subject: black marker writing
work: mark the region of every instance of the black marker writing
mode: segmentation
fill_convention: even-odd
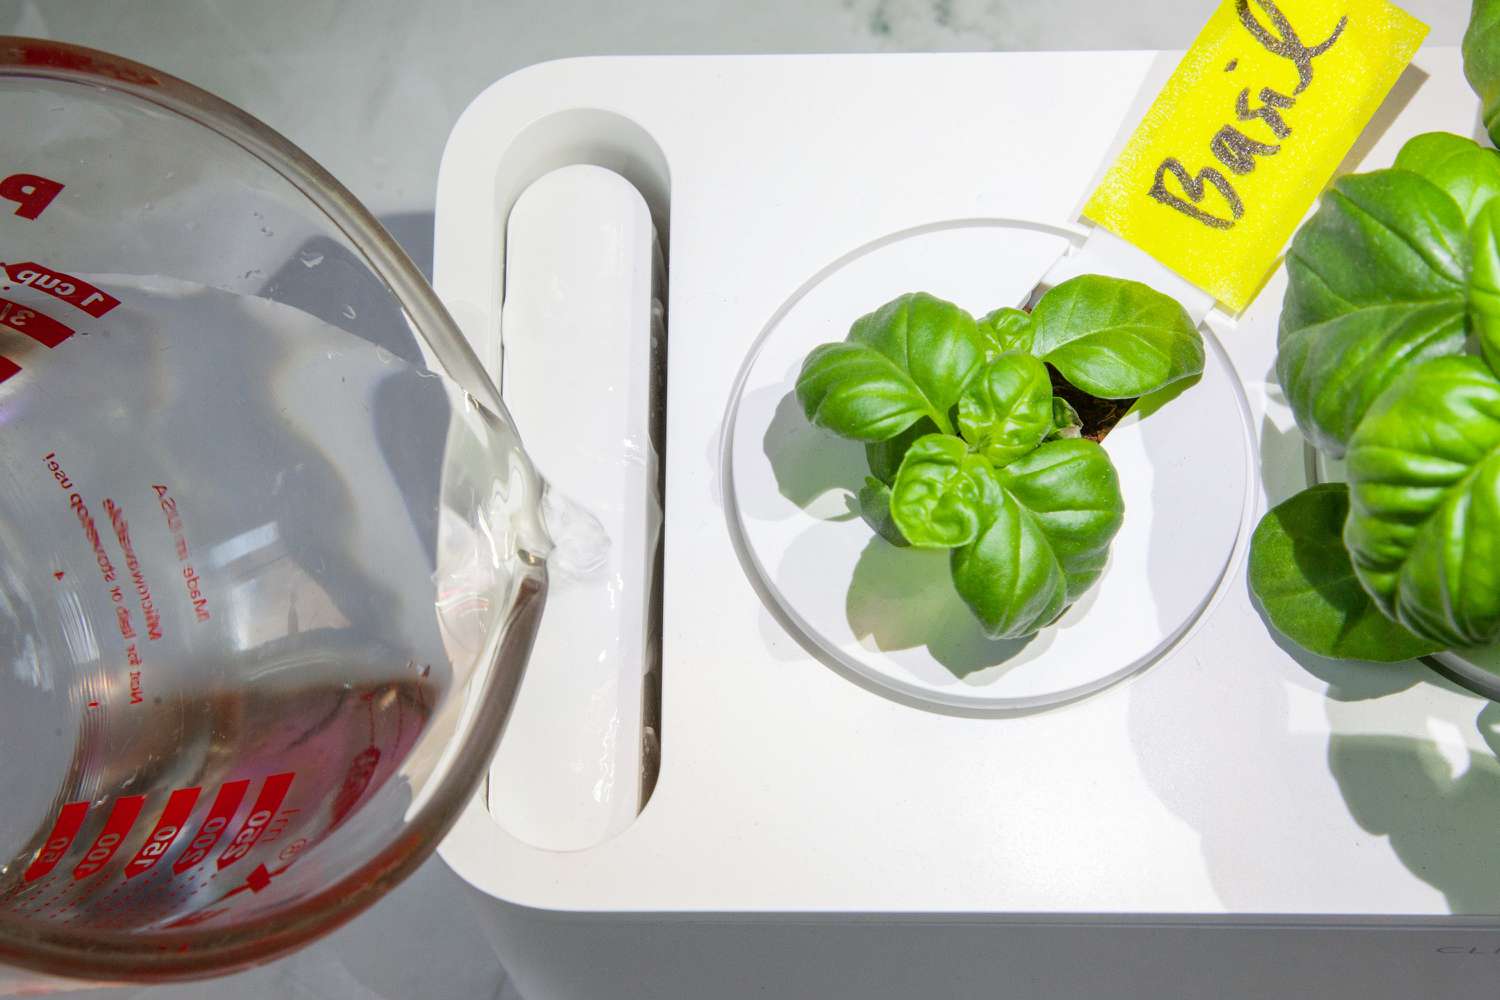
[[[1255,157],[1273,155],[1280,150],[1281,146],[1263,143],[1250,138],[1233,126],[1225,124],[1210,141],[1210,150],[1216,159],[1236,174],[1243,175],[1250,173],[1255,167]]]
[[[1226,177],[1215,168],[1202,168],[1195,177],[1190,176],[1181,162],[1169,156],[1157,169],[1152,187],[1149,193],[1152,198],[1177,210],[1213,228],[1228,229],[1243,215],[1243,203]],[[1216,216],[1198,207],[1210,183],[1224,199],[1230,210],[1231,218]],[[1167,174],[1175,177],[1190,200],[1186,200],[1170,191],[1165,184]]]
[[[1236,101],[1235,110],[1237,119],[1241,121],[1250,121],[1258,118],[1265,122],[1277,138],[1284,139],[1291,134],[1291,130],[1280,114],[1280,110],[1289,109],[1296,103],[1295,98],[1282,95],[1268,87],[1260,89],[1259,99],[1262,103],[1261,107],[1252,108],[1249,104],[1249,92],[1248,88],[1241,91]]]
[[[1258,20],[1250,8],[1250,0],[1236,0],[1237,14],[1247,30],[1267,51],[1291,61],[1297,67],[1299,82],[1293,94],[1300,94],[1310,83],[1313,75],[1312,60],[1325,52],[1338,40],[1347,24],[1347,16],[1341,18],[1331,35],[1322,42],[1312,46],[1305,45],[1273,0],[1253,0],[1265,12],[1271,23],[1269,29]]]
[[[1166,157],[1156,170],[1149,197],[1203,224],[1216,229],[1230,229],[1245,213],[1244,203],[1226,176],[1216,168],[1204,167],[1193,176],[1177,157]],[[1306,45],[1273,0],[1252,0],[1269,20],[1269,25],[1262,23],[1251,9],[1251,0],[1235,0],[1238,17],[1252,38],[1272,54],[1290,61],[1297,69],[1299,82],[1292,94],[1300,94],[1313,79],[1312,61],[1336,44],[1347,25],[1347,16],[1341,17],[1330,36],[1316,45]],[[1218,162],[1234,174],[1242,176],[1253,172],[1257,157],[1273,156],[1281,150],[1281,145],[1254,138],[1233,124],[1221,126],[1209,141],[1209,152]],[[1252,107],[1249,88],[1240,90],[1234,105],[1235,118],[1240,122],[1261,121],[1276,140],[1286,140],[1293,132],[1280,112],[1294,107],[1297,99],[1265,86],[1258,92],[1259,106]],[[1211,184],[1229,209],[1228,216],[1207,211],[1201,205]],[[1181,195],[1167,188],[1167,178],[1175,178],[1181,188]],[[1226,73],[1236,70],[1239,61],[1233,58],[1225,67]]]

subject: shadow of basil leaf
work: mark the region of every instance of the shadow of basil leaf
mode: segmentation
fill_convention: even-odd
[[[1036,636],[1015,640],[994,640],[987,638],[954,589],[949,568],[949,553],[945,550],[898,548],[873,535],[859,557],[847,594],[845,615],[855,635],[872,639],[882,652],[926,646],[933,659],[961,679],[979,671],[1006,663],[1032,642]]]
[[[1252,605],[1264,624],[1269,637],[1284,653],[1310,674],[1327,684],[1326,698],[1338,702],[1355,702],[1386,697],[1408,689],[1418,684],[1432,682],[1434,677],[1423,661],[1414,659],[1386,663],[1361,660],[1341,660],[1324,657],[1303,648],[1280,632],[1272,623],[1258,600],[1252,600]]]
[[[843,490],[854,495],[863,484],[866,474],[863,445],[845,440],[808,422],[793,392],[787,392],[779,402],[763,437],[763,451],[769,461],[780,493],[797,506],[805,508],[822,495],[832,490]]]
[[[1130,413],[1143,420],[1153,415],[1163,407],[1190,389],[1196,387],[1202,380],[1202,373],[1181,379],[1155,391],[1139,397],[1131,409]]]
[[[1387,839],[1391,850],[1408,870],[1443,894],[1450,913],[1465,915],[1492,913],[1500,893],[1500,867],[1492,864],[1493,847],[1472,833],[1500,827],[1500,765],[1490,753],[1473,750],[1442,749],[1435,741],[1363,733],[1335,734],[1329,740],[1328,763],[1352,817],[1366,833]],[[1481,712],[1481,730],[1486,720]]]

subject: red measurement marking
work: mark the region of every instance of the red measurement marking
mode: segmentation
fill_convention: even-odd
[[[168,528],[173,535],[175,551],[181,564],[181,574],[186,591],[192,605],[196,622],[201,623],[210,621],[212,617],[207,597],[202,588],[202,580],[190,562],[190,548],[187,540],[184,521],[175,498],[171,496],[169,486],[155,483],[152,488],[156,494]]]
[[[100,707],[100,703],[96,700],[91,700],[88,704],[88,708],[96,708]]]
[[[330,832],[340,826],[361,799],[368,788],[375,774],[381,758],[380,750],[374,746],[369,746],[352,760],[332,806]]]
[[[144,795],[120,797],[114,804],[103,829],[84,858],[74,869],[72,874],[75,881],[93,876],[109,864],[140,815],[146,799]]]
[[[217,868],[221,870],[242,859],[251,851],[264,833],[267,826],[280,808],[296,776],[292,773],[282,773],[268,777],[248,816],[226,850],[217,861]]]
[[[85,819],[90,803],[85,801],[66,804],[59,812],[58,818],[41,851],[23,876],[23,880],[29,883],[50,874],[72,845]]]
[[[245,885],[253,893],[258,893],[269,887],[272,882],[272,877],[265,865],[261,863],[247,877]]]
[[[249,779],[226,783],[221,787],[203,823],[186,851],[173,865],[174,874],[180,874],[202,863],[210,854],[221,838],[248,790],[250,783]]]
[[[21,371],[20,367],[12,361],[4,357],[0,357],[0,383],[3,383]]]
[[[55,348],[74,335],[74,330],[62,323],[33,309],[0,297],[0,324],[25,335],[49,348]]]
[[[101,318],[121,304],[117,298],[80,279],[66,273],[55,271],[35,262],[4,264],[4,270],[11,281],[36,289],[77,308],[96,319]]]
[[[0,197],[16,203],[15,215],[26,219],[35,220],[64,188],[63,184],[37,175],[21,173],[9,176],[0,181]]]
[[[136,593],[149,641],[157,641],[163,638],[160,610],[155,604],[152,592],[134,547],[128,522],[122,508],[111,499],[106,498],[103,503],[104,509],[111,523],[125,559],[125,565]]]
[[[259,893],[270,887],[274,879],[288,870],[295,859],[273,870],[269,869],[262,863],[249,873],[244,882],[229,891],[218,899],[214,901],[214,905],[226,902],[244,892]]]
[[[176,790],[172,793],[150,836],[124,870],[124,877],[128,880],[151,870],[162,858],[178,837],[201,793],[201,789],[196,786]]]
[[[71,492],[68,497],[69,503],[82,527],[95,555],[97,565],[105,584],[114,584],[118,575],[104,546],[97,526],[80,492]],[[73,483],[56,460],[56,452],[44,456],[43,460],[62,489],[66,491],[73,489]],[[116,605],[122,604],[124,599],[122,590],[117,586],[111,588],[111,597]]]
[[[53,575],[55,579],[60,582],[64,579],[65,575],[65,571],[55,571]]]

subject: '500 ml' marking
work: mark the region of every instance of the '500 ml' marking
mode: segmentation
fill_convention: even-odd
[[[289,772],[268,777],[252,807],[252,811],[217,862],[217,868],[221,870],[248,855],[264,834],[267,826],[280,808],[291,786],[294,775]]]
[[[224,831],[232,820],[250,785],[249,780],[239,780],[222,785],[211,807],[209,813],[183,855],[173,864],[173,872],[179,874],[195,867],[206,859],[222,837]]]
[[[296,778],[292,771],[267,776],[250,810],[217,862],[219,871],[250,854],[257,844],[277,839],[286,827],[286,819],[301,809],[289,809],[277,816]],[[201,786],[174,789],[146,839],[123,868],[123,878],[128,881],[153,869],[179,840],[202,793]],[[71,870],[71,881],[82,881],[98,874],[113,863],[142,814],[148,795],[121,796],[112,802],[103,825],[80,861]],[[243,802],[253,781],[246,779],[221,784],[207,814],[181,856],[171,868],[179,876],[203,863],[222,839]],[[73,849],[94,804],[89,800],[66,803],[61,809],[46,839],[22,877],[28,885],[48,876]],[[281,852],[288,866],[307,843],[299,840],[295,850]],[[0,909],[9,902],[0,897]]]

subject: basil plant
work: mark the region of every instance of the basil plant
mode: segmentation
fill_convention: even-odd
[[[1327,457],[1345,459],[1347,483],[1316,485],[1270,511],[1252,538],[1250,585],[1273,627],[1301,646],[1326,657],[1395,661],[1451,648],[1500,642],[1500,249],[1500,152],[1451,133],[1429,133],[1408,141],[1390,169],[1339,178],[1295,237],[1287,258],[1289,280],[1278,336],[1277,374],[1301,431]],[[1464,44],[1465,72],[1481,98],[1492,137],[1500,132],[1500,0],[1478,0]]]
[[[1077,389],[1098,399],[1129,400],[1202,372],[1203,340],[1180,304],[1140,283],[1086,274],[1049,289],[1031,313],[1004,307],[977,320],[954,304],[924,293],[906,294],[856,321],[844,341],[821,345],[807,356],[796,385],[796,395],[811,423],[865,444],[870,473],[857,498],[862,516],[877,533],[893,545],[950,550],[954,586],[989,637],[1027,637],[1051,623],[1100,577],[1124,513],[1117,473],[1102,446],[1084,436],[1076,408],[1054,392],[1053,371]]]

